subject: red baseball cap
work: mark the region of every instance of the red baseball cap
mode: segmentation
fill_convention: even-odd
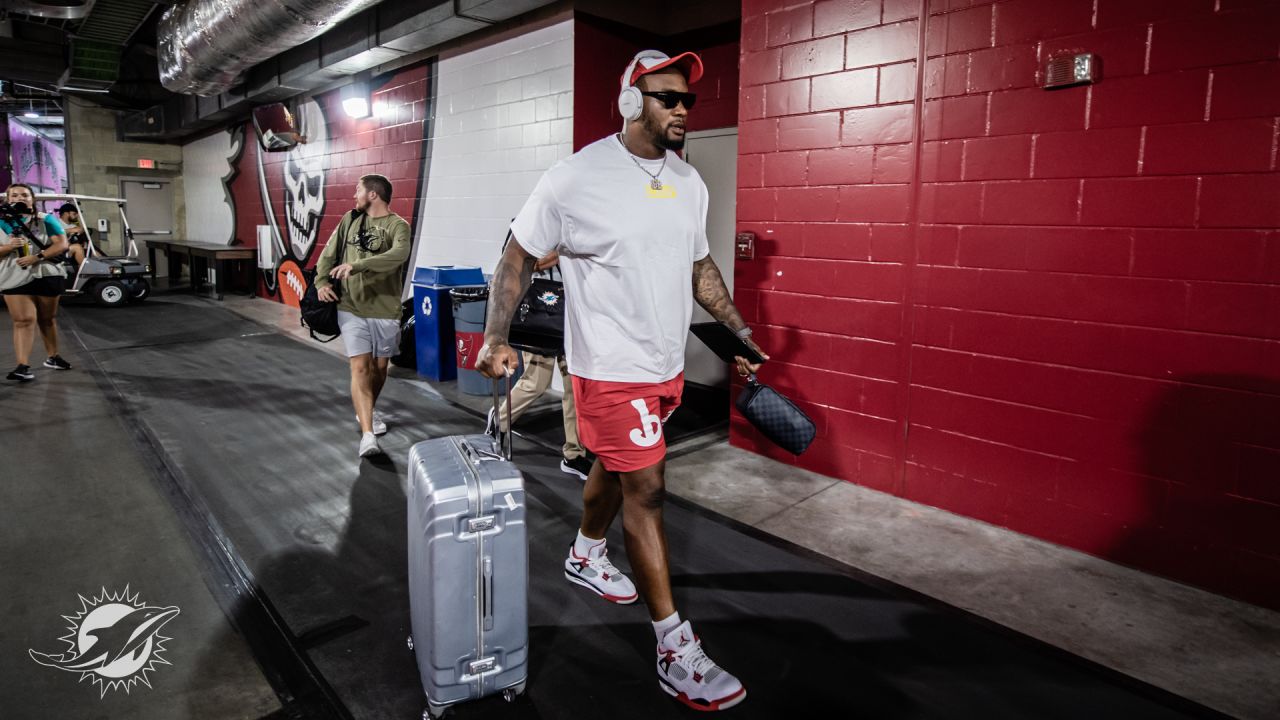
[[[692,84],[700,80],[703,74],[703,64],[698,55],[692,52],[684,52],[672,58],[661,52],[651,50],[636,63],[630,79],[624,85],[632,86],[641,76],[674,66],[682,69],[687,79],[688,83]]]

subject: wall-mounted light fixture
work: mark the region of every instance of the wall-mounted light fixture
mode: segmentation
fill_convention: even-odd
[[[1046,62],[1044,80],[1044,89],[1051,89],[1095,82],[1098,76],[1099,60],[1093,53],[1082,53],[1073,55],[1061,55],[1052,57]]]
[[[370,116],[370,92],[368,80],[358,79],[348,85],[344,86],[340,89],[340,99],[345,113],[352,118],[364,118]]]

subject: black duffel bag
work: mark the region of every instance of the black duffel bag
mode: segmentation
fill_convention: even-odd
[[[545,271],[546,277],[534,277],[514,313],[508,335],[508,344],[514,348],[549,357],[564,356],[565,295],[563,277],[556,265]],[[513,236],[509,230],[502,248],[504,253]]]
[[[341,335],[338,319],[338,303],[321,301],[318,297],[318,292],[315,282],[316,271],[312,269],[303,271],[307,281],[306,292],[299,301],[301,325],[308,328],[312,338],[322,342],[329,342]],[[340,295],[340,286],[338,281],[332,281],[332,289]]]
[[[564,327],[565,297],[563,280],[551,279],[555,276],[550,273],[548,278],[533,278],[512,319],[508,338],[508,342],[512,347],[551,357],[564,356]],[[552,270],[558,273],[553,266]]]
[[[400,329],[400,341],[397,354],[390,359],[391,364],[401,367],[412,369],[416,369],[417,365],[416,348],[416,318],[413,307],[413,300],[406,300],[402,306],[402,315]]]
[[[796,456],[803,453],[815,437],[816,427],[812,420],[792,402],[772,388],[758,381],[753,373],[736,400],[736,407],[747,420],[769,440]]]
[[[338,302],[325,302],[318,299],[318,290],[315,284],[316,269],[303,270],[306,281],[306,291],[299,301],[300,315],[300,324],[308,328],[312,338],[323,343],[332,341],[341,334],[338,318]],[[340,242],[334,267],[341,265],[345,254],[346,238],[338,238],[334,241]],[[334,292],[341,298],[341,290],[340,281],[332,280],[331,285]],[[362,217],[361,233],[365,223]]]

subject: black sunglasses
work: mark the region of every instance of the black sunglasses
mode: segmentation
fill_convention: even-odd
[[[694,106],[696,102],[696,93],[672,91],[642,91],[641,95],[655,98],[661,102],[664,108],[669,110],[675,108],[677,104],[683,104],[686,110],[691,110]]]

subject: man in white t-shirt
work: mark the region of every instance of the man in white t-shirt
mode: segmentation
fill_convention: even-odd
[[[720,710],[735,705],[746,696],[741,682],[708,659],[691,627],[676,611],[671,591],[663,520],[665,442],[661,426],[680,403],[686,341],[694,300],[746,339],[750,334],[709,254],[706,230],[708,191],[696,170],[671,151],[683,148],[687,114],[696,99],[687,86],[702,76],[702,62],[693,52],[671,57],[653,50],[639,52],[622,76],[618,105],[625,131],[592,143],[546,172],[511,227],[513,236],[496,270],[490,294],[486,335],[477,368],[491,378],[516,369],[519,355],[507,344],[508,327],[538,258],[558,250],[566,288],[566,356],[576,402],[580,443],[597,456],[584,488],[584,516],[565,564],[565,577],[611,601],[625,605],[638,599],[637,587],[607,559],[604,537],[620,508],[623,512],[627,554],[651,616],[657,640],[657,668],[661,689],[697,710]],[[739,373],[754,372],[759,366],[738,357]]]

